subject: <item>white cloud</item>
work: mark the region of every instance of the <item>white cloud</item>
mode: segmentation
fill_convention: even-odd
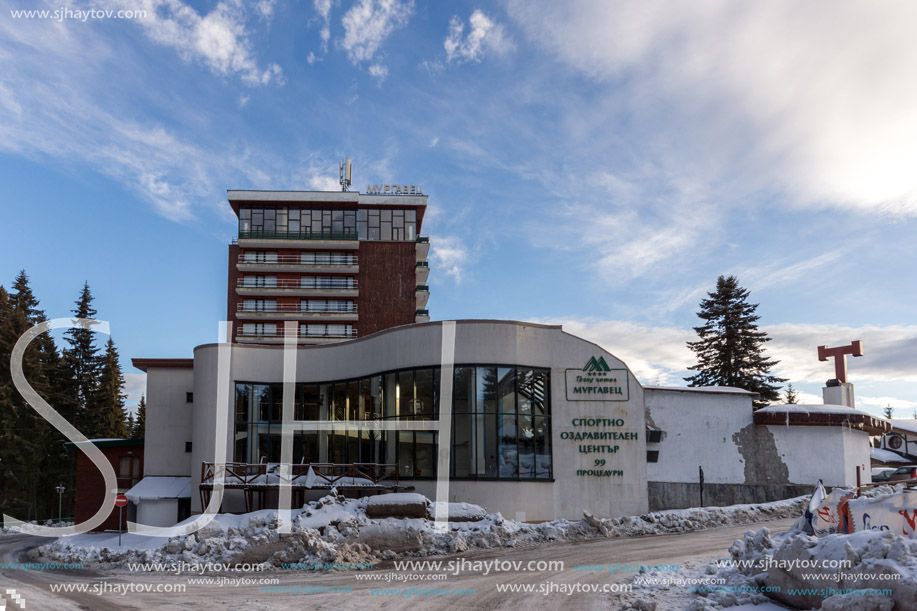
[[[280,65],[271,64],[264,68],[259,67],[253,56],[246,24],[248,13],[245,5],[240,0],[226,0],[217,4],[210,12],[203,16],[190,6],[178,0],[142,0],[138,2],[126,2],[122,0],[111,0],[105,5],[126,9],[146,11],[147,18],[135,21],[154,42],[175,49],[185,61],[202,63],[215,73],[224,76],[237,75],[248,85],[284,84],[284,79]],[[263,18],[269,18],[273,10],[273,2],[260,2],[255,8]]]
[[[449,24],[449,33],[444,42],[447,63],[456,60],[460,62],[469,61],[480,62],[489,50],[497,54],[502,54],[512,49],[513,45],[506,36],[502,25],[498,24],[480,10],[475,10],[469,19],[470,29],[468,35],[463,37],[465,25],[458,17],[452,17]]]
[[[436,268],[437,275],[442,273],[453,278],[457,284],[461,283],[465,266],[469,260],[469,250],[459,238],[452,236],[437,235],[431,241],[430,261],[432,266]]]
[[[389,70],[388,70],[387,66],[379,64],[371,64],[368,69],[370,76],[377,79],[380,84],[385,80],[388,75]]]
[[[126,404],[131,407],[135,406],[139,401],[141,396],[145,394],[147,377],[145,373],[138,374],[130,373],[124,374],[125,384],[124,391],[127,395]]]
[[[250,100],[250,96],[248,95],[240,95],[238,99],[238,104],[239,108],[243,108],[247,105]]]
[[[347,52],[351,62],[356,65],[366,61],[371,61],[385,40],[394,30],[407,24],[413,13],[413,0],[402,2],[395,0],[360,0],[341,18],[345,33],[341,45]]]
[[[803,383],[823,383],[834,376],[833,361],[821,362],[817,359],[817,345],[842,345],[861,338],[864,345],[864,357],[848,358],[848,376],[854,384],[870,381],[872,385],[896,382],[917,383],[917,326],[849,327],[833,325],[782,324],[760,326],[772,339],[765,346],[767,355],[780,361],[773,373],[796,385]],[[697,340],[693,329],[664,326],[654,326],[614,320],[549,318],[536,320],[548,324],[562,324],[566,331],[598,344],[623,360],[643,384],[684,385],[683,377],[689,374],[687,368],[697,361],[685,342]],[[887,397],[857,397],[857,404],[875,405],[877,401],[901,407],[917,407],[909,402]],[[807,395],[799,400],[820,403],[821,397]]]
[[[322,50],[323,52],[327,51],[327,46],[330,39],[330,13],[332,6],[332,0],[313,0],[314,7],[318,15],[322,21],[322,26],[320,32],[320,36],[322,43]]]
[[[439,137],[435,137],[433,138],[432,138],[429,145],[431,148],[436,147],[439,141]]]
[[[917,3],[899,2],[876,6],[854,0],[798,2],[790,0],[737,4],[723,1],[701,2],[578,0],[560,3],[549,0],[510,0],[508,12],[533,42],[599,84],[607,84],[618,100],[627,99],[631,122],[653,130],[641,144],[674,175],[699,176],[708,184],[729,183],[748,194],[762,187],[786,193],[781,199],[791,204],[821,207],[829,206],[917,216],[917,83],[912,74],[917,59],[917,40],[910,25],[917,21]]]

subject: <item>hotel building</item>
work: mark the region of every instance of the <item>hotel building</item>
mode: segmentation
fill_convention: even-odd
[[[364,194],[348,192],[246,191],[228,191],[229,204],[238,218],[238,236],[229,247],[228,320],[232,322],[235,343],[282,344],[287,333],[296,332],[300,344],[332,343],[369,335],[391,327],[427,320],[429,239],[420,235],[427,198],[426,194]]]

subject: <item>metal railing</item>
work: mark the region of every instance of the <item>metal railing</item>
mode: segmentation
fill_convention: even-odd
[[[239,230],[238,238],[233,240],[235,244],[239,240],[249,239],[288,240],[321,240],[344,241],[358,241],[358,235],[356,232],[312,231],[311,230],[291,231],[242,230]]]
[[[422,310],[416,310],[415,315],[418,316],[429,316],[429,310],[424,309]]]
[[[420,261],[416,263],[416,267],[423,268],[429,268],[429,263],[426,261]]]
[[[259,265],[293,265],[316,266],[358,266],[358,257],[354,255],[349,257],[321,256],[312,257],[312,260],[305,260],[299,255],[278,255],[267,258],[263,256],[258,256],[252,257],[252,255],[240,254],[238,257],[238,264]]]
[[[429,243],[429,236],[417,236],[416,241],[418,243]]]
[[[275,304],[268,306],[262,304],[252,305],[246,305],[244,302],[237,305],[237,312],[244,313],[301,313],[305,314],[314,313],[330,313],[353,314],[357,314],[357,304],[353,303],[346,304],[346,307],[335,307],[327,306],[323,307],[311,306],[303,306],[300,304]]]
[[[416,287],[416,291],[427,292],[429,292],[429,286],[427,285],[417,285]]]
[[[304,284],[301,279],[288,279],[282,278],[272,280],[270,283],[253,281],[244,277],[237,280],[237,288],[272,289],[278,288],[287,289],[322,290],[357,290],[357,279],[347,279],[351,282],[341,282],[346,278],[336,279],[339,281],[325,281],[308,283]]]
[[[293,332],[297,337],[302,339],[323,338],[348,339],[357,338],[357,330],[353,329],[340,331],[325,331],[322,333],[310,333],[308,329],[299,328]],[[237,337],[270,339],[273,338],[283,338],[287,336],[285,327],[281,326],[277,326],[274,330],[266,329],[250,329],[246,330],[242,325],[237,328]]]

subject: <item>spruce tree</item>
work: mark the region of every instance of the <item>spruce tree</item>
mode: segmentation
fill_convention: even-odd
[[[59,433],[27,403],[13,384],[10,359],[13,346],[25,332],[35,325],[46,320],[30,287],[27,276],[23,270],[13,282],[13,292],[0,291],[0,395],[0,424],[2,428],[2,442],[0,446],[0,507],[14,516],[27,519],[49,517],[53,501],[53,482],[68,478],[71,471],[69,458],[66,453],[63,436]],[[60,358],[53,340],[48,334],[42,334],[29,343],[22,360],[23,372],[29,385],[53,407],[63,391]]]
[[[96,437],[100,425],[95,413],[95,398],[98,391],[101,362],[91,329],[71,328],[64,335],[69,347],[64,352],[64,361],[70,382],[69,394],[72,405],[68,418],[73,425],[89,438]],[[84,283],[83,289],[72,312],[79,318],[94,318],[97,312],[92,306],[92,297],[88,283]]]
[[[143,439],[145,434],[145,415],[146,407],[145,396],[142,395],[138,406],[137,415],[133,425],[131,437],[135,439]]]
[[[790,405],[794,404],[798,404],[798,392],[794,389],[791,383],[785,390],[784,395],[784,402]]]
[[[884,409],[883,407],[883,415],[885,418],[889,418],[889,419],[893,417],[893,412],[894,408],[889,404],[888,403]]]
[[[770,340],[766,333],[758,329],[757,322],[760,317],[755,313],[758,305],[747,303],[748,291],[740,286],[735,276],[720,276],[717,281],[716,290],[708,294],[708,298],[701,301],[698,315],[705,323],[701,326],[694,328],[699,340],[686,344],[697,355],[697,363],[688,369],[699,372],[685,379],[692,386],[724,386],[740,388],[758,393],[760,397],[752,403],[758,409],[779,398],[779,384],[787,380],[771,375],[770,370],[780,362],[766,357],[763,345]]]
[[[125,406],[124,379],[120,365],[118,353],[113,340],[109,337],[102,359],[98,390],[93,401],[95,412],[93,420],[97,423],[94,435],[104,438],[127,438],[130,432],[127,428],[127,414]]]

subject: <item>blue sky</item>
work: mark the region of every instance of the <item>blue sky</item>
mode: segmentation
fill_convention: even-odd
[[[0,198],[4,230],[0,282],[7,284],[25,267],[49,317],[66,316],[86,279],[126,361],[132,357],[188,357],[196,344],[213,341],[226,307],[227,247],[236,226],[224,195],[227,189],[336,189],[338,160],[353,157],[355,188],[382,181],[422,185],[431,198],[423,232],[431,236],[431,318],[504,318],[557,322],[624,358],[644,383],[682,384],[697,306],[720,274],[736,274],[759,308],[779,374],[820,402],[820,388],[834,368],[816,359],[816,346],[862,339],[866,355],[848,363],[860,407],[875,413],[890,402],[899,418],[917,409],[917,330],[913,265],[917,257],[917,83],[913,79],[917,42],[908,28],[917,17],[914,3],[815,2],[701,3],[510,0],[496,3],[377,0],[223,2],[139,1],[3,3],[0,15]],[[89,9],[146,11],[143,18],[86,18],[75,12]],[[72,11],[64,19],[14,18],[16,9],[60,9]],[[142,390],[143,376],[128,367],[132,399]]]

